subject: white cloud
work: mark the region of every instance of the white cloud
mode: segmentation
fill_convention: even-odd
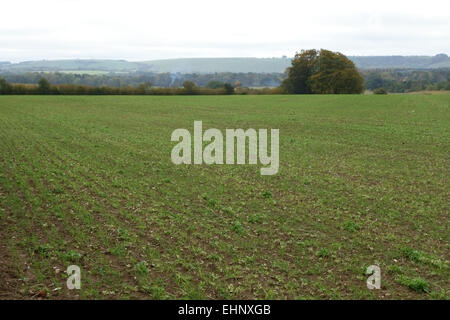
[[[68,58],[106,58],[138,60],[184,57],[248,56],[267,57],[285,55],[291,56],[301,48],[327,48],[351,55],[377,55],[394,54],[415,55],[426,54],[431,55],[442,52],[450,53],[450,6],[447,1],[391,1],[383,0],[366,2],[358,1],[319,1],[309,2],[278,0],[241,1],[231,0],[223,1],[201,0],[182,1],[178,0],[166,1],[41,0],[33,1],[16,0],[2,3],[0,26],[0,60],[20,61],[25,60]]]

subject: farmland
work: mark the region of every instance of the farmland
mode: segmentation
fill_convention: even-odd
[[[160,96],[0,96],[0,298],[101,299],[217,299],[448,299],[450,295],[449,243],[450,98],[448,94],[379,95]],[[275,176],[261,176],[258,165],[174,165],[169,157],[174,144],[169,137],[176,128],[192,129],[194,120],[202,120],[204,128],[276,128],[280,130],[280,170]],[[381,290],[367,290],[365,269],[376,263],[383,273]],[[67,290],[65,270],[70,264],[81,267],[81,290]]]

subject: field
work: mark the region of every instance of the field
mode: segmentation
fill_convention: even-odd
[[[0,298],[97,299],[165,299],[176,298],[199,299],[448,299],[450,295],[449,243],[450,94],[437,95],[271,96],[0,96]],[[171,161],[171,132],[178,127],[193,130],[194,120],[203,120],[203,128],[278,128],[280,132],[280,172],[273,176],[260,176],[260,165],[174,165]],[[367,290],[365,268],[375,264],[381,267],[381,290]],[[73,264],[81,267],[81,290],[68,290],[66,286],[66,268]]]

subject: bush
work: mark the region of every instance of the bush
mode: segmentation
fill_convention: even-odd
[[[388,92],[383,88],[378,88],[374,90],[373,89],[373,94],[387,94]]]

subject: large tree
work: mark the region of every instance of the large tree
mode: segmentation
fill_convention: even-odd
[[[38,92],[41,94],[49,94],[51,89],[51,86],[48,80],[47,79],[42,77],[39,81],[38,84]]]
[[[313,93],[322,94],[361,93],[364,91],[364,80],[357,70],[353,62],[351,61],[343,54],[322,49],[320,51],[314,50],[304,50],[296,54],[292,62],[292,66],[286,69],[287,77],[281,85],[288,93],[303,94]]]

